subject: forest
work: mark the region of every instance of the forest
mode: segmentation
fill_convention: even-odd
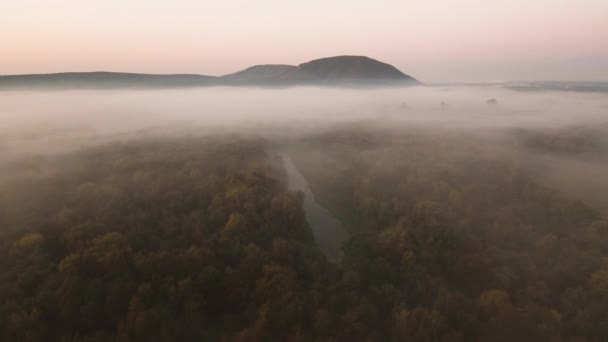
[[[518,133],[510,151],[492,149],[480,139],[465,133],[354,127],[349,126],[290,139],[217,135],[145,138],[111,142],[51,156],[23,160],[8,167],[0,187],[0,339],[8,341],[530,341],[603,341],[608,334],[608,224],[600,211],[544,185],[526,166],[524,154],[511,151],[544,147],[549,140]],[[309,182],[318,200],[340,219],[349,233],[341,263],[330,263],[316,245],[302,207],[302,193],[288,191],[278,149],[290,155]]]
[[[608,0],[374,0],[260,0],[135,0],[0,0],[0,342],[608,342]]]

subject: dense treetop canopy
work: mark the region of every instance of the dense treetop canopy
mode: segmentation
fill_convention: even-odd
[[[109,144],[47,159],[34,160],[21,165],[28,177],[19,177],[18,169],[0,185],[0,339],[8,341],[266,341],[600,341],[608,335],[605,315],[608,310],[608,223],[582,203],[570,200],[536,183],[514,159],[494,158],[474,143],[465,143],[457,137],[408,133],[378,135],[365,129],[320,134],[289,145],[288,150],[320,201],[339,217],[350,232],[342,265],[330,264],[316,246],[303,212],[302,194],[286,191],[285,175],[273,141],[229,137],[156,139]]]

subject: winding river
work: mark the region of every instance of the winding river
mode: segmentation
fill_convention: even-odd
[[[288,190],[293,191],[301,191],[304,195],[304,202],[303,204],[306,218],[319,247],[330,261],[334,263],[339,263],[343,257],[342,244],[348,235],[341,223],[331,212],[321,205],[317,203],[308,183],[304,177],[298,170],[289,156],[283,154],[282,156],[284,167],[286,171],[288,179]]]

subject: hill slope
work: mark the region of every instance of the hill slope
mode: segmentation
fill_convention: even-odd
[[[321,79],[327,81],[394,81],[418,83],[415,79],[403,73],[393,66],[364,56],[339,56],[315,60],[298,65],[298,69],[311,75],[317,79]]]
[[[240,76],[239,81],[246,80],[250,81],[254,80],[267,85],[346,85],[350,86],[381,85],[421,85],[418,81],[410,76],[403,73],[393,66],[364,56],[337,56],[313,60],[296,66],[280,65],[255,66],[240,72],[223,77],[233,81],[235,76]],[[243,79],[244,75],[248,78]]]
[[[0,89],[47,88],[126,88],[130,87],[149,88],[189,87],[212,86],[249,86],[256,85],[260,86],[327,85],[338,86],[345,85],[349,86],[382,85],[421,85],[418,81],[403,73],[393,66],[364,56],[337,56],[310,61],[297,66],[287,65],[257,65],[238,72],[218,77],[190,74],[175,74],[171,75],[101,72],[76,72],[45,74],[17,75],[0,76]]]
[[[225,83],[234,84],[256,84],[260,83],[271,82],[282,74],[295,68],[297,66],[289,65],[256,65],[241,71],[223,76],[220,79]]]
[[[162,88],[171,87],[187,87],[209,85],[213,84],[217,77],[191,74],[170,74],[164,75],[108,72],[68,72],[66,73],[40,74],[20,75],[0,76],[0,89],[7,88],[114,88],[137,87],[158,87]]]

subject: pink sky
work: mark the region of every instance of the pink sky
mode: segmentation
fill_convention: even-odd
[[[380,1],[334,0],[279,1],[275,0],[194,1],[114,0],[94,1],[72,0],[3,0],[0,4],[0,74],[6,74],[104,70],[158,73],[195,73],[219,75],[235,71],[254,64],[267,63],[297,64],[314,58],[346,54],[366,55],[395,65],[403,71],[427,82],[492,81],[538,79],[585,80],[608,80],[608,0],[430,0],[424,1],[384,0]]]

